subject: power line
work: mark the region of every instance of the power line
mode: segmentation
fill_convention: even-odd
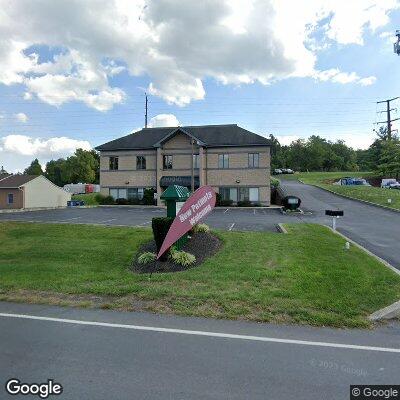
[[[395,120],[400,120],[400,118],[391,119],[391,111],[397,110],[393,108],[391,108],[390,103],[395,100],[399,99],[399,97],[395,97],[393,98],[381,101],[378,101],[377,104],[386,103],[386,108],[387,120],[385,121],[378,121],[377,124],[386,124],[387,126],[387,136],[390,141],[392,137],[392,122],[397,121]]]

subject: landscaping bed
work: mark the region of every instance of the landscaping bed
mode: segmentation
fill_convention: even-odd
[[[132,270],[137,273],[149,273],[174,272],[182,271],[199,266],[208,258],[215,254],[220,249],[222,242],[217,236],[209,232],[200,232],[192,235],[185,245],[181,249],[195,256],[196,259],[194,263],[188,266],[184,266],[180,264],[173,262],[170,258],[165,261],[155,260],[145,264],[138,263],[138,257],[140,253],[148,252],[157,253],[156,242],[152,240],[142,245],[139,252],[135,257],[132,263]]]
[[[285,225],[288,234],[268,232],[218,232],[218,237],[223,244],[217,252],[197,266],[178,273],[139,274],[131,272],[132,260],[142,247],[152,239],[152,230],[143,228],[94,226],[87,225],[4,222],[0,224],[0,300],[96,307],[132,311],[144,311],[216,318],[239,319],[263,322],[311,324],[317,326],[356,327],[372,327],[367,315],[400,299],[400,277],[354,245],[346,251],[344,239],[323,226],[312,224],[299,224]]]

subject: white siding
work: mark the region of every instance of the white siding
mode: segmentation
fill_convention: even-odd
[[[36,178],[24,185],[24,208],[31,208],[54,207],[63,207],[67,206],[67,201],[71,200],[71,194],[67,192],[61,188],[55,185],[43,176],[39,176],[41,177]]]

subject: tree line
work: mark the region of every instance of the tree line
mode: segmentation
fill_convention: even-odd
[[[89,151],[81,149],[77,149],[74,154],[67,158],[60,158],[56,160],[52,160],[46,163],[44,171],[38,159],[33,160],[29,167],[24,170],[24,174],[37,175],[43,175],[55,184],[62,187],[66,184],[73,183],[99,183],[99,154],[94,150]]]
[[[271,148],[271,169],[282,168],[290,168],[297,171],[370,171],[382,176],[399,178],[400,172],[400,141],[398,136],[389,137],[386,128],[380,128],[374,141],[368,149],[362,150],[356,150],[346,145],[344,141],[340,140],[333,142],[316,135],[312,135],[307,139],[299,139],[294,141],[289,145],[281,145],[278,139],[270,134]]]
[[[371,171],[380,176],[399,178],[400,174],[400,139],[396,135],[389,137],[386,128],[381,128],[377,133],[375,140],[367,150],[356,150],[346,145],[344,141],[340,140],[333,142],[316,135],[312,135],[307,139],[299,139],[294,141],[289,145],[281,145],[278,139],[273,135],[269,136],[271,144],[271,169],[282,168],[290,168],[296,171]],[[47,162],[44,171],[37,158],[25,169],[24,174],[43,175],[58,186],[63,186],[69,183],[99,183],[99,173],[100,167],[99,154],[94,150],[77,149],[74,154],[67,158],[62,158]]]

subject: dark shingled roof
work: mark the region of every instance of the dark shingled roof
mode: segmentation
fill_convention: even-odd
[[[1,180],[0,181],[0,189],[3,188],[18,188],[29,182],[34,179],[37,178],[37,175],[11,175],[6,178]]]
[[[0,180],[4,179],[9,176],[11,175],[7,173],[0,173]]]
[[[217,125],[195,126],[174,127],[152,128],[145,128],[121,138],[117,139],[96,147],[97,150],[104,151],[136,149],[147,149],[156,147],[158,143],[178,129],[180,129],[201,142],[206,147],[235,146],[265,146],[271,144],[265,137],[258,135],[240,127],[235,124],[229,125]]]

